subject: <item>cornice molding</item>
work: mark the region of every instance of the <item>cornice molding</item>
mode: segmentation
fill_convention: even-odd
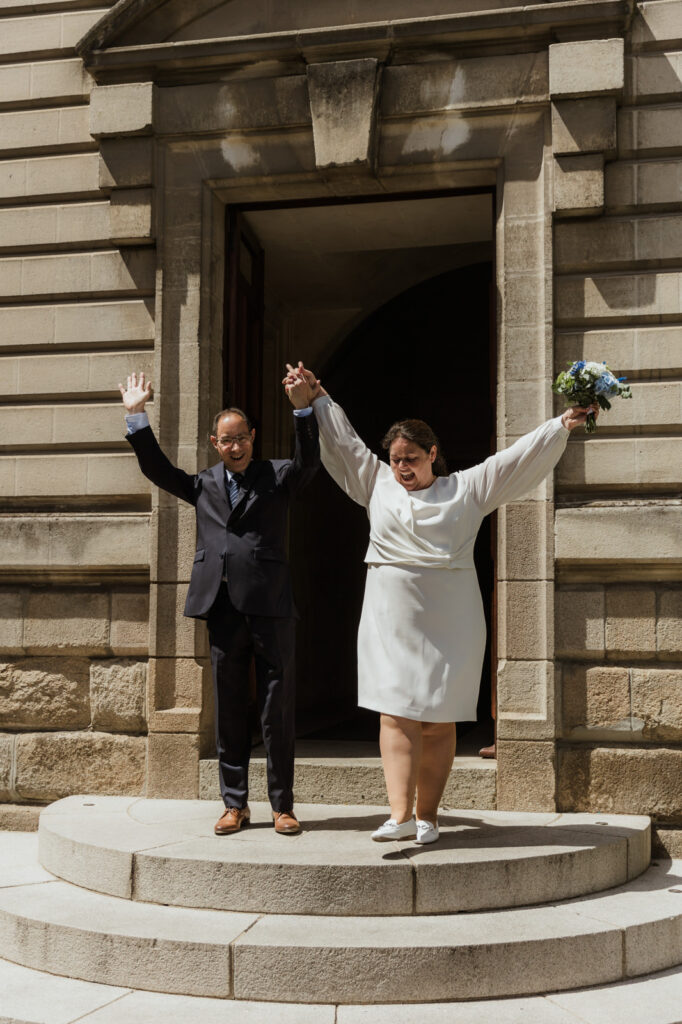
[[[619,35],[625,31],[629,14],[629,0],[557,0],[543,4],[400,21],[323,28],[195,41],[117,46],[114,40],[159,7],[165,0],[121,0],[77,43],[76,50],[92,74],[101,81],[156,79],[160,76],[204,71],[220,66],[231,70],[260,62],[307,64],[332,60],[374,57],[385,62],[401,52],[433,46],[448,46],[465,53],[497,47],[546,46],[551,42]]]
[[[97,50],[107,49],[113,40],[136,22],[147,16],[167,1],[165,0],[117,0],[114,6],[104,14],[102,18],[92,26],[77,44],[76,51],[83,58],[88,54]]]

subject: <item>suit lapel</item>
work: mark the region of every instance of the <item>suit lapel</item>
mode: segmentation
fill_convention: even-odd
[[[213,467],[209,471],[216,487],[218,506],[221,512],[221,517],[224,522],[228,520],[230,513],[230,508],[227,495],[225,471],[223,462],[219,462]]]

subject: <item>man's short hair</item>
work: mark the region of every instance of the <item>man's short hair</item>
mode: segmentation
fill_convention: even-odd
[[[220,421],[224,416],[231,414],[236,415],[243,419],[246,423],[249,431],[253,429],[251,420],[245,412],[239,408],[235,407],[229,407],[217,413],[213,420],[212,431],[212,436],[216,436],[216,432]]]

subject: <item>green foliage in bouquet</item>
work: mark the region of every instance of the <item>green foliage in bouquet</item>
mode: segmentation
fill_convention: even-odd
[[[585,409],[597,402],[601,409],[607,410],[611,408],[610,397],[632,398],[630,386],[622,384],[627,378],[616,378],[605,362],[601,363],[580,360],[571,364],[568,369],[559,373],[552,387],[553,392],[564,396],[569,406],[578,406]],[[586,418],[585,433],[593,433],[597,430],[594,413],[590,412]]]

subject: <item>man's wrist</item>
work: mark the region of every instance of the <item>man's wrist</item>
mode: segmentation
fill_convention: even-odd
[[[146,412],[142,411],[141,413],[132,413],[126,412],[125,419],[128,429],[128,434],[134,433],[138,430],[144,429],[145,427],[149,426],[149,421]]]

